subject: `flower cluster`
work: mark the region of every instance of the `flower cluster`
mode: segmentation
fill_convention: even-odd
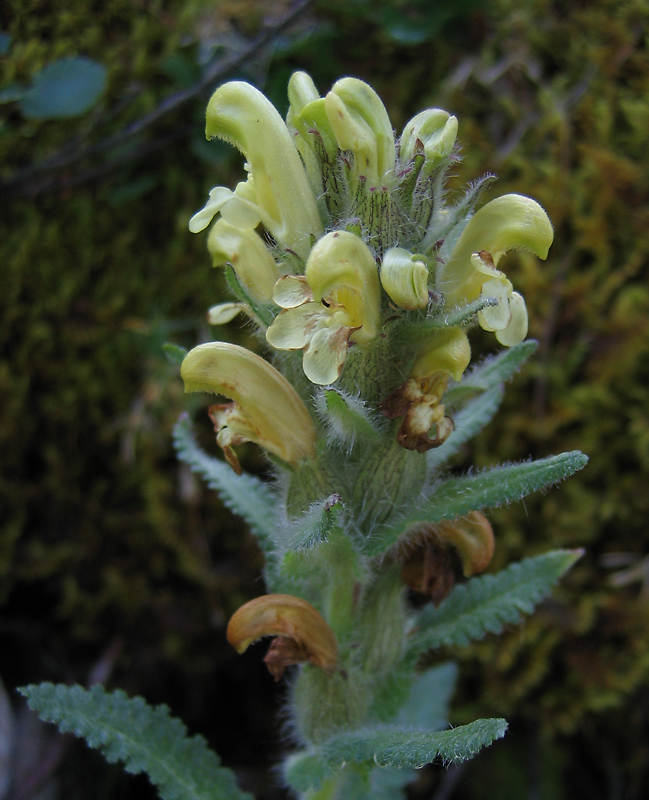
[[[554,235],[545,211],[532,199],[510,193],[479,207],[480,184],[455,205],[445,203],[445,177],[457,157],[457,118],[439,108],[419,112],[396,138],[384,105],[370,86],[352,77],[339,80],[323,98],[307,74],[294,73],[288,87],[290,106],[285,122],[259,90],[244,82],[230,82],[216,90],[207,107],[206,135],[228,141],[244,154],[246,177],[234,190],[217,186],[189,225],[194,233],[211,226],[207,245],[215,266],[227,266],[238,300],[211,308],[209,321],[219,325],[243,310],[258,328],[267,359],[223,341],[204,344],[189,352],[181,368],[186,390],[207,392],[230,400],[209,407],[218,443],[235,472],[242,472],[234,447],[249,440],[263,446],[275,464],[288,542],[277,554],[276,586],[304,591],[313,603],[282,590],[243,607],[230,622],[229,639],[240,650],[263,635],[277,636],[266,659],[277,679],[287,665],[305,661],[330,676],[342,668],[348,680],[362,661],[388,669],[401,645],[404,625],[398,598],[406,585],[440,603],[456,581],[487,569],[494,550],[493,529],[478,510],[433,524],[411,525],[380,561],[372,560],[369,545],[386,524],[435,488],[426,453],[445,444],[454,433],[453,413],[463,395],[461,385],[472,356],[467,332],[476,323],[508,348],[521,342],[528,332],[525,301],[499,266],[507,251],[523,248],[545,259]],[[290,540],[315,514],[321,517],[308,541],[321,543],[312,553],[324,575],[336,563],[334,588],[315,592],[288,578],[297,558]],[[395,625],[387,638],[367,617],[371,594],[397,562],[397,593],[390,588]],[[348,690],[338,724],[351,725],[356,701]],[[317,727],[309,715],[296,713],[306,740]],[[349,639],[356,624],[358,642]]]

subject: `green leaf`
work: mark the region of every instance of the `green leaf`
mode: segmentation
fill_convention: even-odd
[[[458,668],[455,662],[450,661],[439,665],[419,675],[412,687],[408,698],[398,714],[397,721],[398,725],[435,730],[441,730],[447,727],[450,701],[456,685],[458,673]]]
[[[255,303],[240,282],[236,273],[232,266],[229,263],[225,268],[225,275],[228,286],[238,301],[243,303],[250,307],[263,325],[268,326],[272,323],[274,318],[272,312],[267,308],[261,305]]]
[[[431,606],[425,608],[419,615],[417,632],[413,636],[408,656],[412,661],[428,650],[450,645],[467,645],[470,641],[482,639],[487,633],[500,633],[504,625],[517,623],[523,614],[530,614],[535,607],[582,554],[582,550],[556,550],[515,564],[495,575],[487,575],[473,578],[466,584],[457,586],[438,608]]]
[[[316,407],[328,430],[328,435],[350,449],[357,439],[375,441],[378,435],[378,431],[370,417],[363,401],[339,389],[324,389],[316,398]]]
[[[501,384],[481,394],[466,405],[463,409],[453,416],[454,424],[454,429],[449,438],[439,447],[430,450],[425,454],[428,470],[437,470],[443,466],[460,450],[462,446],[477,434],[493,417],[501,404],[504,392]]]
[[[146,772],[164,800],[253,800],[252,796],[240,790],[231,771],[221,766],[218,756],[209,750],[205,741],[201,736],[188,737],[186,728],[178,719],[171,717],[167,706],[150,706],[140,697],[129,699],[121,689],[109,694],[98,684],[89,690],[79,687],[44,683],[18,689],[27,699],[29,707],[38,712],[43,720],[57,724],[61,731],[83,737],[91,747],[99,749],[110,763],[123,762],[127,772],[134,774]]]
[[[470,724],[443,731],[428,731],[383,725],[338,734],[308,753],[293,756],[287,763],[285,777],[292,786],[300,791],[317,790],[331,773],[348,763],[398,767],[421,767],[438,759],[446,763],[457,763],[469,759],[485,746],[504,735],[508,724],[502,719],[480,719]]]
[[[283,537],[284,543],[291,549],[310,549],[327,540],[334,528],[340,525],[343,513],[343,504],[340,495],[334,494],[322,500],[314,502],[309,509],[295,519],[291,520],[286,527],[286,532]]]
[[[489,389],[511,378],[538,349],[538,341],[530,339],[508,348],[496,356],[485,360],[461,380],[463,384]]]
[[[32,85],[20,101],[20,110],[25,117],[36,119],[53,119],[79,116],[89,110],[97,101],[105,89],[107,73],[104,66],[86,57],[65,58],[51,64],[36,74]]]
[[[225,505],[245,520],[257,538],[268,560],[272,562],[275,556],[275,536],[278,524],[276,508],[277,501],[268,485],[258,479],[246,474],[237,476],[225,462],[210,456],[199,447],[192,433],[191,422],[187,415],[182,415],[174,429],[174,443],[179,458],[205,479],[209,487],[217,491]]]
[[[588,461],[587,457],[578,450],[538,460],[496,467],[478,474],[448,479],[435,488],[426,506],[379,530],[371,543],[370,555],[382,554],[405,536],[413,525],[424,522],[434,523],[446,519],[453,519],[485,507],[495,507],[521,499],[530,493],[546,487],[565,479],[584,467]]]
[[[166,343],[162,345],[162,349],[166,357],[172,364],[181,365],[188,352],[187,349],[173,343]]]

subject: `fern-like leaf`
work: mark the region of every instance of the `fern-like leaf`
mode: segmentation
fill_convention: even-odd
[[[463,645],[482,638],[488,633],[500,634],[504,625],[517,623],[523,614],[531,613],[538,602],[544,598],[561,577],[583,553],[579,550],[557,550],[514,564],[497,574],[473,578],[467,584],[457,586],[438,608],[428,607],[419,615],[417,631],[413,636],[408,656],[412,660],[428,650],[450,645]]]
[[[389,725],[382,725],[338,734],[307,753],[296,755],[289,759],[285,771],[285,777],[292,786],[300,791],[317,790],[331,773],[346,763],[398,767],[420,767],[437,759],[447,763],[457,763],[469,759],[480,750],[505,734],[507,723],[502,719],[481,719],[466,725],[442,731],[428,731]]]
[[[170,716],[167,706],[148,706],[140,696],[130,699],[120,690],[108,693],[99,685],[87,690],[79,686],[44,684],[26,686],[19,690],[27,699],[30,708],[38,712],[43,720],[57,724],[61,731],[83,737],[91,747],[99,749],[110,763],[123,762],[126,771],[135,774],[146,772],[163,800],[253,800],[252,796],[237,787],[234,775],[230,770],[221,766],[218,756],[208,748],[204,739],[199,736],[188,737],[185,726],[177,719]]]
[[[277,502],[268,486],[257,478],[245,474],[237,476],[226,463],[210,456],[201,449],[194,438],[189,417],[183,414],[174,427],[174,443],[179,459],[185,462],[192,470],[203,477],[210,488],[216,490],[225,505],[245,520],[253,533],[257,538],[269,562],[273,563],[278,525],[276,509]]]
[[[535,491],[542,489],[567,478],[586,465],[588,458],[578,450],[537,460],[496,467],[478,474],[448,479],[437,486],[426,506],[417,510],[380,530],[370,543],[370,554],[379,555],[397,543],[402,537],[406,537],[413,525],[425,522],[434,523],[446,519],[454,519],[475,510],[487,507],[495,507],[518,500]]]

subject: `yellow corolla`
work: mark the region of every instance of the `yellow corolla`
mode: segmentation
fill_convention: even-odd
[[[504,345],[511,346],[523,340],[528,332],[527,311],[523,297],[513,290],[512,284],[497,267],[501,257],[512,249],[526,249],[545,260],[553,238],[553,230],[547,214],[537,202],[524,196],[509,194],[489,202],[470,219],[448,258],[437,266],[436,286],[444,295],[446,304],[450,307],[475,301],[481,297],[496,298],[496,306],[486,307],[478,313],[478,322],[485,330],[495,331],[497,340]]]
[[[249,172],[248,180],[239,184],[234,193],[223,187],[217,187],[211,191],[207,205],[192,218],[189,228],[194,232],[202,230],[219,211],[228,222],[242,228],[255,228],[261,221],[278,243],[306,258],[310,249],[311,239],[322,234],[322,225],[313,192],[309,184],[305,170],[287,127],[270,101],[254,87],[245,82],[234,81],[225,84],[216,90],[209,102],[206,114],[206,135],[208,139],[218,137],[231,143],[245,155]]]
[[[292,386],[282,375],[262,358],[242,347],[224,342],[211,342],[197,347],[190,351],[182,363],[181,372],[186,392],[206,392],[227,397],[233,403],[211,406],[210,415],[217,431],[217,442],[224,452],[226,459],[237,474],[241,474],[241,467],[232,447],[248,441],[257,443],[289,464],[296,465],[301,461],[315,457],[316,430],[308,411]]]
[[[303,366],[306,375],[314,384],[327,385],[336,381],[342,371],[350,342],[362,347],[366,346],[377,336],[380,319],[380,288],[376,264],[371,252],[361,238],[350,232],[342,231],[327,234],[315,244],[307,262],[305,276],[287,275],[278,280],[273,295],[274,301],[283,309],[265,333],[268,342],[277,349],[294,350],[304,349]]]

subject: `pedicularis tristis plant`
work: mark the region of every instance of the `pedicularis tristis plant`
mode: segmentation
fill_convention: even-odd
[[[245,82],[231,82],[217,89],[207,107],[207,138],[223,138],[244,153],[246,178],[233,189],[214,187],[205,206],[189,222],[193,233],[211,226],[207,242],[214,266],[224,266],[236,300],[209,309],[215,326],[243,313],[259,334],[261,355],[220,340],[199,345],[185,356],[180,370],[187,392],[203,392],[221,399],[208,408],[225,462],[199,450],[185,417],[175,430],[179,453],[248,523],[266,554],[266,594],[247,603],[231,618],[226,637],[240,653],[261,637],[273,637],[264,661],[276,680],[287,679],[287,722],[294,748],[283,766],[283,780],[300,797],[320,800],[400,797],[415,768],[437,759],[446,763],[465,760],[506,731],[503,719],[482,719],[454,729],[448,726],[447,710],[455,675],[454,664],[419,670],[422,655],[443,645],[464,644],[515,621],[537,603],[579,555],[574,551],[555,551],[483,577],[496,547],[492,528],[482,509],[510,502],[571,475],[587,461],[578,451],[455,477],[443,472],[451,457],[496,414],[504,384],[532,352],[524,300],[499,266],[507,251],[523,248],[545,259],[554,234],[546,213],[533,199],[513,194],[477,204],[489,177],[472,185],[459,203],[446,204],[445,180],[457,157],[457,118],[437,108],[420,112],[396,139],[386,109],[370,85],[344,77],[322,98],[308,75],[296,72],[288,83],[290,106],[286,123],[260,91]],[[133,771],[147,770],[165,798],[247,798],[200,738],[182,739],[184,728],[161,707],[152,709],[119,693],[46,685],[23,690],[42,716],[82,735]],[[267,483],[242,473],[236,446],[253,441],[266,450],[274,479]],[[506,348],[486,362],[472,366],[469,332],[477,323]],[[430,601],[415,611],[406,600],[409,589]]]

